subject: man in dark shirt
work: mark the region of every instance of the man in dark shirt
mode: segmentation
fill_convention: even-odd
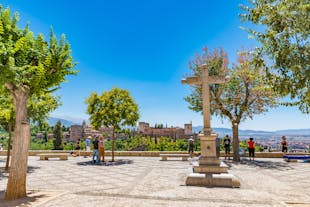
[[[230,159],[229,155],[230,157],[230,147],[231,141],[229,136],[227,134],[224,138],[223,143],[224,143],[225,153],[225,158],[226,160],[228,156],[228,159]]]
[[[93,163],[99,164],[99,153],[98,149],[99,141],[97,136],[93,142],[93,158],[92,156]],[[95,158],[96,156],[96,160]]]

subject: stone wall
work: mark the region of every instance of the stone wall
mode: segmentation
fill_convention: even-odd
[[[187,154],[187,152],[185,151],[115,151],[115,156],[133,156],[154,157],[158,157],[160,153],[161,154]],[[282,158],[283,154],[280,152],[256,152],[255,155],[256,158]],[[29,150],[29,156],[35,156],[44,153],[69,153],[72,151],[54,150]],[[80,151],[81,156],[87,155],[91,155],[92,153],[93,152]],[[310,153],[289,153],[289,155],[309,155],[310,157]],[[4,151],[0,151],[0,156],[6,156],[6,150],[2,150]],[[107,156],[111,156],[111,151],[106,151],[105,154]],[[221,157],[223,157],[225,153],[221,152]],[[196,155],[199,155],[199,152],[195,152]]]

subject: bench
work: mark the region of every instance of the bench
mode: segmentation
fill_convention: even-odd
[[[189,154],[162,154],[158,155],[160,156],[162,161],[167,161],[168,156],[170,158],[180,158],[181,156],[182,160],[183,161],[187,161],[190,156]]]
[[[48,158],[59,158],[61,160],[68,160],[68,155],[66,154],[54,153],[56,154],[39,154],[40,158],[40,160],[48,160]]]
[[[304,155],[284,155],[283,158],[285,161],[290,162],[310,162],[310,156]]]

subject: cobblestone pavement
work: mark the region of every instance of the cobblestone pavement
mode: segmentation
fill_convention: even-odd
[[[256,206],[263,207],[278,206],[301,207],[310,206],[310,163],[287,163],[280,159],[258,159],[254,161],[243,160],[239,165],[230,161],[225,162],[230,166],[229,171],[241,181],[241,188],[210,188],[185,186],[185,179],[190,170],[190,162],[177,160],[169,161],[160,161],[158,157],[126,157],[122,158],[133,160],[132,164],[126,164],[115,166],[94,165],[90,163],[90,157],[71,157],[66,161],[53,160],[45,161],[40,161],[38,157],[29,157],[27,183],[27,189],[33,193],[45,194],[27,202],[22,206],[53,207],[65,206],[70,207],[102,206],[107,207],[157,207],[166,206],[177,207],[182,206],[199,207],[203,206],[220,207],[249,207]],[[0,157],[0,169],[2,170],[0,180],[0,191],[4,192],[7,182],[7,176],[3,171],[5,157]],[[0,200],[0,207],[19,205]]]

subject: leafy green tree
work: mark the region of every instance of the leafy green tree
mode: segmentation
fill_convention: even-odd
[[[201,64],[207,64],[209,73],[211,75],[230,75],[230,79],[228,83],[224,84],[210,84],[210,106],[211,114],[221,117],[223,119],[227,119],[231,122],[233,131],[233,157],[234,161],[241,161],[238,153],[239,147],[239,138],[238,134],[240,121],[244,121],[248,118],[253,119],[254,115],[263,113],[268,111],[268,108],[276,106],[276,96],[265,81],[264,78],[265,77],[262,68],[254,67],[251,63],[251,55],[247,52],[243,51],[239,53],[238,63],[233,65],[231,69],[228,68],[228,61],[227,54],[222,50],[215,50],[210,52],[205,48],[202,55],[197,55],[195,60],[190,62],[190,68],[195,76],[201,76]],[[189,108],[194,111],[198,112],[202,112],[202,107],[201,86],[198,85],[193,87],[192,93],[184,99],[190,104]]]
[[[287,106],[297,105],[302,112],[306,113],[310,113],[310,46],[309,42],[310,38],[309,34],[310,28],[310,5],[309,0],[256,0],[251,2],[248,6],[243,5],[242,8],[245,13],[241,15],[242,20],[251,22],[255,25],[261,25],[256,29],[248,28],[249,34],[262,44],[257,50],[256,63],[264,64],[261,57],[269,57],[267,70],[267,74],[274,86],[274,90],[278,91],[283,96],[289,95],[293,101],[286,103]]]
[[[62,126],[61,121],[58,121],[54,127],[54,131],[53,132],[55,140],[54,138],[53,142],[55,151],[56,150],[61,150],[63,149],[62,144],[62,136],[63,138]]]
[[[14,120],[15,122],[14,111],[12,101],[12,99],[8,91],[4,86],[0,86],[0,126],[2,126],[8,133],[8,140],[7,144],[8,148],[7,149],[7,157],[6,161],[5,170],[7,171],[9,170],[10,156],[10,148],[12,140],[13,132]]]
[[[0,5],[0,85],[4,84],[9,91],[13,99],[13,103],[15,112],[15,120],[13,149],[10,172],[6,190],[5,199],[10,200],[26,197],[26,181],[27,169],[28,151],[30,139],[29,115],[27,106],[30,97],[35,94],[39,95],[43,92],[53,91],[57,89],[62,82],[64,82],[67,75],[76,74],[72,60],[70,47],[64,36],[58,41],[52,30],[51,32],[49,42],[46,42],[43,35],[39,34],[35,37],[28,27],[28,25],[24,28],[20,28],[18,25],[19,18],[17,12],[12,16],[9,8],[4,9]]]
[[[103,92],[100,96],[96,93],[92,93],[86,101],[88,105],[87,112],[90,116],[91,125],[96,129],[102,126],[109,127],[113,127],[112,140],[112,162],[114,162],[115,137],[115,133],[119,133],[121,130],[127,126],[135,126],[139,118],[138,106],[130,95],[128,91],[114,87],[111,91]]]

